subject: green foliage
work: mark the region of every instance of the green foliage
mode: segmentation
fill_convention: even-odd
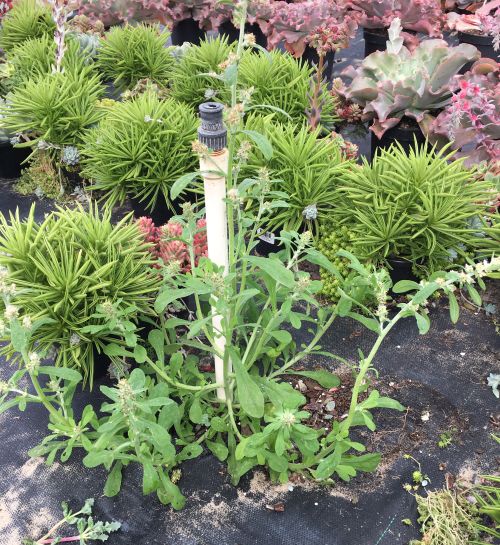
[[[337,186],[344,183],[347,175],[353,167],[353,163],[344,159],[337,143],[333,139],[320,137],[320,129],[312,131],[306,126],[299,127],[289,124],[277,124],[273,122],[266,125],[265,134],[274,151],[272,158],[268,161],[258,149],[252,153],[243,172],[253,175],[262,167],[268,167],[272,179],[277,180],[275,186],[287,195],[288,207],[276,210],[266,225],[266,230],[278,232],[282,229],[297,230],[302,226],[311,228],[317,233],[319,222],[326,220],[329,216],[338,199]],[[306,207],[311,207],[312,220],[307,219]]]
[[[84,545],[91,541],[107,541],[110,534],[120,529],[121,525],[119,522],[104,522],[92,519],[92,508],[95,500],[91,498],[86,500],[82,508],[76,512],[72,512],[69,508],[66,502],[62,502],[63,515],[63,519],[53,526],[45,536],[36,541],[28,539],[23,541],[23,545],[38,545],[49,538],[51,543],[60,543],[64,541],[75,541],[79,539],[79,544]],[[63,524],[76,527],[78,534],[77,536],[69,536],[65,538],[60,537],[56,538],[51,537],[60,529]]]
[[[62,73],[46,73],[27,81],[21,86],[13,90],[9,97],[9,103],[0,112],[3,116],[2,125],[13,132],[22,134],[29,141],[23,146],[62,146],[81,145],[84,139],[84,132],[98,121],[102,113],[97,107],[97,102],[103,91],[99,78],[90,66],[80,70],[68,70]]]
[[[124,201],[128,194],[147,202],[152,208],[160,197],[170,207],[172,206],[169,194],[170,189],[176,178],[196,167],[197,160],[192,152],[191,143],[196,137],[197,119],[189,108],[173,99],[160,100],[154,93],[145,93],[132,100],[116,104],[98,126],[88,134],[86,146],[83,152],[84,175],[93,180],[93,188],[105,191],[104,198],[111,204]]]
[[[333,217],[348,226],[354,236],[355,253],[380,261],[392,256],[407,258],[424,270],[432,272],[444,268],[449,268],[457,255],[465,256],[467,250],[479,250],[484,244],[484,228],[482,217],[486,214],[491,196],[489,183],[474,180],[473,174],[463,166],[463,161],[454,161],[444,150],[437,153],[427,151],[426,146],[414,147],[408,154],[397,144],[386,150],[381,150],[370,165],[365,159],[362,166],[349,172],[345,183],[338,185]]]
[[[53,199],[57,199],[61,197],[64,192],[59,174],[53,164],[52,160],[47,152],[38,152],[31,160],[28,166],[23,170],[20,178],[15,187],[16,191],[24,195],[31,195],[35,194],[41,197],[47,197]]]
[[[321,293],[325,296],[334,301],[338,300],[340,296],[338,289],[342,287],[345,278],[350,272],[348,259],[337,254],[341,249],[354,254],[354,244],[355,234],[345,225],[340,225],[331,220],[327,220],[320,225],[316,246],[321,253],[332,262],[335,267],[338,274],[334,274],[326,269],[320,269],[321,279],[323,283]],[[358,257],[361,261],[365,261],[359,254]]]
[[[261,105],[281,109],[289,115],[295,123],[302,124],[307,122],[306,110],[309,106],[308,94],[310,93],[310,85],[311,79],[314,75],[314,69],[306,63],[278,50],[274,50],[270,52],[247,53],[243,55],[240,67],[239,88],[244,89],[253,89],[251,97],[251,108],[255,108],[261,112],[269,113],[276,110],[257,107]],[[335,120],[333,97],[323,85],[325,103],[322,110],[321,119],[323,125],[331,126]],[[281,123],[286,121],[290,118],[277,111],[276,117]]]
[[[156,25],[140,24],[136,26],[113,27],[101,41],[96,62],[105,79],[112,80],[115,86],[121,91],[132,89],[140,80],[146,78],[156,83],[165,85],[170,79],[174,60],[171,54],[171,48],[166,47],[169,34],[163,31]]]
[[[15,304],[33,319],[50,316],[51,321],[40,327],[32,336],[32,347],[36,344],[38,351],[46,352],[53,346],[57,347],[55,365],[80,369],[92,378],[95,351],[101,352],[110,340],[124,338],[128,327],[127,320],[136,320],[139,312],[150,314],[152,299],[158,285],[158,279],[150,271],[150,255],[136,226],[128,223],[126,219],[113,226],[109,212],[100,214],[96,206],[89,211],[60,209],[51,214],[40,224],[35,223],[33,207],[27,220],[21,221],[18,215],[10,217],[10,224],[2,216],[0,226],[0,263],[9,269],[9,281],[16,284]],[[116,323],[112,319],[118,309],[109,309],[109,321],[97,315],[100,305],[114,305],[127,311]],[[10,355],[16,350],[12,343],[3,350]]]
[[[11,87],[16,87],[22,85],[27,79],[35,79],[39,76],[50,74],[55,61],[56,45],[53,38],[48,34],[38,38],[30,38],[14,48],[9,57],[9,61],[12,65],[13,72],[10,81]],[[75,39],[70,38],[66,40],[66,49],[62,63],[63,70],[75,71],[77,73],[83,70],[85,66],[89,64],[90,60],[89,56],[85,51],[81,52],[79,42]]]
[[[220,36],[214,39],[208,38],[201,42],[199,46],[183,46],[184,50],[175,64],[172,73],[172,96],[178,100],[186,103],[195,108],[207,100],[206,91],[210,89],[215,92],[215,100],[225,103],[229,102],[229,94],[227,88],[222,80],[208,75],[210,73],[221,73],[220,65],[227,60],[231,52],[234,52],[234,46],[229,44],[227,38]]]
[[[18,0],[10,11],[3,17],[0,29],[0,47],[9,54],[17,46],[30,38],[37,38],[46,35],[52,36],[55,29],[55,25],[53,21],[50,8],[46,5],[41,3],[36,0]]]

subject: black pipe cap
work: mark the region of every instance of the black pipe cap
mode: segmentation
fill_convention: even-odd
[[[198,132],[198,136],[200,143],[205,144],[210,150],[217,151],[224,149],[227,145],[227,130],[224,125],[223,120],[223,115],[224,105],[217,102],[207,102],[199,105],[199,114],[201,122]]]

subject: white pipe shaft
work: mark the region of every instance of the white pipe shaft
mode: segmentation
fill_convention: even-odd
[[[204,181],[207,241],[208,245],[208,258],[217,265],[223,267],[226,274],[229,266],[226,201],[226,176],[228,165],[228,153],[226,149],[217,154],[213,154],[208,158],[200,158],[200,168]],[[224,385],[224,368],[223,359],[218,356],[214,356],[216,382]],[[218,353],[224,355],[225,349],[225,338],[214,332]],[[214,315],[212,319],[214,330],[221,331],[222,316]],[[217,390],[218,399],[222,400],[226,399],[225,389],[220,386]]]

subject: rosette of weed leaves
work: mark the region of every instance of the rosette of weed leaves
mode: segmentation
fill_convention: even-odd
[[[312,131],[305,125],[299,126],[289,123],[279,124],[271,120],[263,130],[263,121],[253,117],[247,125],[250,130],[261,128],[272,145],[273,153],[271,160],[267,160],[255,146],[244,169],[244,176],[254,177],[263,166],[269,170],[270,179],[275,181],[272,185],[273,190],[285,192],[288,196],[288,208],[277,208],[266,224],[266,230],[278,233],[283,229],[292,230],[310,229],[316,234],[320,222],[327,219],[338,198],[336,187],[345,180],[347,174],[353,167],[354,163],[344,157],[337,142],[329,137],[323,139],[320,135],[321,128]]]
[[[267,114],[272,112],[276,112],[276,119],[283,122],[291,118],[294,122],[299,124],[307,121],[307,111],[310,107],[308,95],[311,88],[311,81],[315,74],[315,69],[299,59],[295,59],[291,54],[275,50],[270,52],[247,53],[243,56],[240,64],[239,79],[242,90],[251,90],[251,108]],[[336,120],[333,95],[328,91],[327,87],[323,84],[321,100],[321,123],[325,126],[332,126]],[[283,110],[288,116],[276,111],[276,107]]]
[[[85,66],[80,69],[68,69],[63,72],[42,74],[26,81],[10,93],[8,102],[0,111],[3,116],[2,125],[14,133],[21,133],[28,141],[25,146],[57,149],[64,146],[79,146],[83,139],[84,131],[98,122],[103,112],[97,108],[97,102],[104,91],[99,78],[91,66]]]
[[[174,60],[171,54],[172,48],[165,47],[170,33],[160,30],[159,25],[151,25],[142,24],[135,26],[113,27],[101,41],[96,62],[105,79],[113,81],[114,85],[121,91],[132,89],[141,79],[146,79],[161,85],[165,85],[170,81]]]
[[[196,170],[197,160],[192,151],[191,144],[196,137],[197,119],[189,107],[171,98],[160,100],[155,94],[147,92],[132,100],[116,104],[102,120],[100,124],[88,133],[86,146],[83,151],[84,175],[93,181],[93,188],[104,191],[104,197],[109,204],[124,201],[128,195],[145,202],[149,209],[154,208],[159,197],[172,209],[169,192],[172,185],[181,175]]]
[[[18,0],[10,11],[4,16],[0,30],[0,47],[8,54],[16,47],[28,39],[40,37],[47,35],[52,37],[55,29],[55,24],[52,18],[51,10],[45,5],[35,0]]]
[[[91,381],[93,375],[95,350],[100,353],[109,342],[122,342],[127,327],[115,313],[118,305],[129,320],[136,321],[139,313],[152,314],[152,306],[159,283],[158,275],[151,273],[151,254],[136,224],[126,218],[115,224],[111,223],[111,211],[100,212],[94,204],[88,212],[80,208],[72,210],[60,208],[46,217],[42,223],[37,223],[34,218],[35,210],[33,206],[27,219],[20,219],[18,213],[10,215],[10,221],[0,214],[0,264],[9,270],[5,285],[16,284],[12,303],[34,322],[43,317],[45,321],[31,336],[31,341],[37,352],[42,354],[52,349],[55,354],[54,365],[80,369]],[[101,306],[109,311],[108,320],[96,314]],[[3,348],[3,354],[12,355],[15,347],[10,343]]]
[[[224,82],[211,74],[222,74],[224,70],[224,63],[235,50],[234,45],[229,44],[227,38],[220,36],[214,39],[209,38],[201,42],[199,46],[185,44],[177,49],[175,53],[177,59],[174,65],[172,77],[172,96],[178,100],[186,103],[196,109],[199,105],[207,100],[212,99],[225,103],[229,102],[229,90]]]

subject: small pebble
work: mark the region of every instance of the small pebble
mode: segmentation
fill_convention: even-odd
[[[461,352],[460,355],[461,356],[465,356],[465,352]]]
[[[294,490],[294,488],[291,484],[290,486],[289,484],[288,489],[290,492]]]
[[[314,505],[317,506],[318,506],[318,502],[315,502]]]
[[[429,484],[427,480],[423,480],[421,484],[422,484],[423,487],[425,487]]]

